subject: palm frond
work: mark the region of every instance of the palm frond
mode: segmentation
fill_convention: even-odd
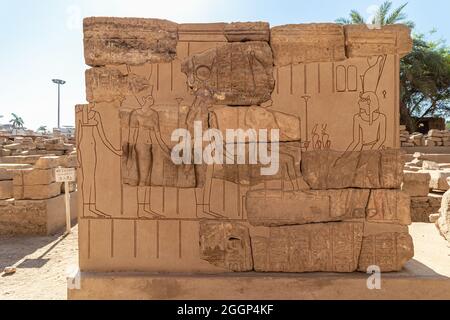
[[[384,1],[386,2],[382,3],[377,12],[374,18],[373,24],[378,24],[385,25],[386,23],[386,19],[389,12],[392,6],[392,2],[390,1]]]
[[[364,18],[359,12],[355,10],[351,10],[350,15],[350,17],[352,24],[364,24],[366,23]]]
[[[404,4],[395,9],[386,19],[386,24],[394,24],[403,21],[407,18],[406,14],[403,12],[404,8],[408,5],[408,3],[404,3]]]
[[[343,25],[352,24],[352,21],[350,19],[341,17],[341,18],[336,19],[335,21],[338,25],[339,24]]]

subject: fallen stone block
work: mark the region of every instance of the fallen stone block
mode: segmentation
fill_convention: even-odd
[[[56,156],[50,156],[48,157],[40,157],[39,160],[35,163],[34,168],[39,169],[50,169],[57,168],[60,164],[60,157]]]
[[[0,235],[4,236],[19,235],[51,235],[65,228],[66,221],[64,196],[62,195],[51,199],[41,200],[17,200],[13,199],[0,201]],[[71,218],[73,222],[77,217],[77,208],[78,210],[77,200],[78,194],[75,192],[71,194]]]
[[[13,190],[13,195],[16,200],[36,200],[49,199],[60,195],[61,191],[61,183],[51,183],[53,184],[43,185],[14,185]]]
[[[403,179],[402,190],[408,194],[412,197],[426,197],[429,192],[429,188],[431,177],[429,173],[411,172],[404,172]]]
[[[447,191],[444,195],[442,199],[441,207],[439,211],[440,215],[436,223],[436,225],[438,228],[442,236],[450,242],[450,191]]]
[[[54,169],[26,169],[24,170],[15,170],[14,173],[13,182],[15,186],[22,186],[43,185],[49,185],[55,182],[55,174]]]

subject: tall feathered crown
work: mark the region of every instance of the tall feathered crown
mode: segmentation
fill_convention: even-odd
[[[369,58],[367,60],[369,67],[361,77],[362,85],[362,93],[371,92],[376,93],[378,89],[379,85],[384,69],[386,61],[386,55],[380,55],[380,56]]]

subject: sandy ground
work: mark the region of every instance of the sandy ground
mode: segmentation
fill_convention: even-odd
[[[18,269],[15,274],[8,276],[0,275],[0,299],[46,299],[55,300],[67,298],[67,284],[66,275],[72,268],[76,268],[78,259],[77,254],[77,227],[73,227],[73,234],[66,237],[59,235],[52,237],[40,237],[0,238],[0,272],[7,266],[14,266]],[[413,237],[416,254],[414,260],[408,263],[422,274],[437,273],[444,276],[450,277],[450,245],[441,237],[433,224],[414,223],[409,229]]]
[[[74,226],[72,234],[65,237],[61,234],[51,237],[24,237],[4,238],[0,237],[0,272],[2,272],[6,266],[13,266],[17,268],[17,273],[7,276],[0,274],[0,300],[10,299],[43,300],[59,300],[67,298],[67,283],[66,276],[71,269],[69,268],[76,268],[78,264],[78,246],[77,242],[78,234],[78,228]]]

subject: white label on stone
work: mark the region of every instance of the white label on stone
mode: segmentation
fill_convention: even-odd
[[[56,168],[55,170],[56,182],[72,182],[76,180],[76,170],[73,168]]]

